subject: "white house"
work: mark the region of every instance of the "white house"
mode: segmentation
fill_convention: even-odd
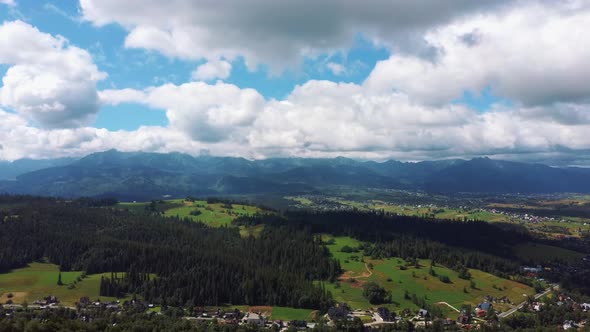
[[[264,317],[259,314],[250,312],[247,312],[241,321],[245,324],[260,326],[264,326],[265,322]]]

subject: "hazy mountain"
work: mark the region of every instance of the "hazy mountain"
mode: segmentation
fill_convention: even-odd
[[[414,163],[408,162],[402,162],[391,160],[382,163],[372,162],[365,163],[366,167],[367,167],[381,175],[396,179],[401,184],[415,187],[416,186],[421,187],[424,183],[424,181],[434,174],[448,167],[465,162],[464,160],[452,159],[454,160],[426,161]]]
[[[338,186],[409,189],[439,192],[546,193],[553,192],[590,192],[590,170],[578,168],[555,168],[543,165],[493,160],[486,158],[479,158],[471,160],[450,160],[407,163],[397,161],[375,162],[363,162],[345,158],[325,159],[279,158],[252,161],[241,158],[204,156],[196,157],[179,153],[166,154],[137,152],[125,153],[113,150],[92,154],[78,160],[33,161],[17,161],[10,164],[21,165],[16,180],[0,182],[0,192],[72,197],[77,196],[115,196],[121,199],[148,199],[166,196],[181,197],[187,195],[253,194],[268,193],[303,193]],[[33,171],[25,172],[26,166],[32,167]]]
[[[14,179],[19,175],[30,172],[50,167],[61,166],[69,164],[76,160],[72,158],[61,158],[57,159],[44,159],[40,160],[28,159],[23,159],[17,160],[12,162],[0,161],[0,180],[10,180]]]
[[[479,158],[451,165],[431,175],[425,182],[424,189],[429,191],[446,192],[482,192],[505,193],[540,193],[563,192],[590,192],[590,169],[574,168],[556,168],[538,164],[528,164],[515,162],[495,160],[487,158]]]

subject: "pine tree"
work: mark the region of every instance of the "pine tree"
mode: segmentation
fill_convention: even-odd
[[[61,272],[59,272],[57,284],[58,286],[62,286],[63,285]]]

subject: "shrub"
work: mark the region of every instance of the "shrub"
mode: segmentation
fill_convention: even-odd
[[[440,281],[444,283],[451,283],[451,281],[449,277],[445,275],[440,275],[439,278]]]
[[[347,245],[344,245],[341,249],[340,251],[342,252],[349,253],[358,252],[358,249],[351,247]]]
[[[463,268],[459,271],[458,276],[460,278],[466,280],[470,280],[471,278],[471,274],[466,268]]]
[[[387,303],[391,302],[391,293],[387,291],[382,287],[373,281],[369,281],[363,285],[363,296],[368,300],[370,304],[378,304]]]

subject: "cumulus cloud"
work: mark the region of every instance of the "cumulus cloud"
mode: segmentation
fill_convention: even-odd
[[[447,23],[458,17],[503,5],[511,0],[478,1],[462,0],[434,1],[376,0],[370,2],[333,0],[311,2],[254,0],[230,2],[218,1],[195,2],[190,0],[154,1],[80,0],[83,18],[97,25],[116,23],[130,31],[124,43],[128,47],[156,50],[165,55],[187,59],[215,59],[223,57],[229,60],[242,55],[251,69],[262,63],[275,68],[299,63],[304,55],[331,52],[351,47],[355,37],[361,34],[374,42],[386,45],[397,51],[427,54],[431,52],[431,47],[420,37],[427,29]]]
[[[235,85],[218,82],[214,85],[210,85],[203,82],[193,82],[180,85],[168,84],[157,87],[151,87],[141,91],[129,89],[121,90],[108,90],[101,92],[101,99],[108,104],[117,104],[125,102],[142,103],[151,107],[165,110],[171,127],[186,133],[190,137],[201,142],[217,142],[231,138],[238,141],[244,134],[243,129],[251,125],[265,105],[264,98],[254,89],[241,89]]]
[[[68,127],[76,127],[89,122],[99,109],[97,94],[94,82],[86,80],[76,81],[69,80],[58,73],[48,70],[42,66],[28,65],[16,65],[9,68],[2,80],[4,85],[0,90],[0,97],[3,104],[12,107],[20,114],[40,125],[51,128]]]
[[[495,95],[517,102],[529,105],[549,104],[556,102],[577,102],[590,99],[590,67],[586,64],[590,56],[590,48],[580,45],[590,45],[590,36],[584,31],[590,24],[590,11],[587,7],[579,7],[573,10],[571,6],[579,1],[550,4],[537,2],[503,11],[481,14],[462,19],[443,27],[429,31],[425,36],[426,41],[442,51],[436,62],[401,54],[394,54],[387,60],[380,62],[367,80],[365,85],[384,91],[400,91],[406,93],[416,101],[429,103],[444,104],[461,97],[464,91],[476,93],[489,86]]]
[[[105,78],[106,74],[100,71],[92,61],[90,54],[86,51],[71,45],[61,36],[51,36],[22,21],[4,22],[0,27],[0,63],[11,65],[2,79],[3,84],[0,90],[0,104],[12,109],[41,127],[54,128],[74,127],[89,123],[99,110],[99,103],[95,85],[97,81]]]
[[[229,77],[231,72],[232,66],[229,62],[222,60],[213,60],[205,63],[197,67],[197,69],[192,73],[191,77],[195,80],[202,80],[206,81],[216,79],[225,79]]]
[[[180,85],[166,85],[135,92],[120,94],[128,97],[127,102],[142,102],[151,107],[166,110],[171,126],[160,130],[184,134],[191,143],[210,150],[212,154],[229,154],[256,158],[278,156],[332,157],[341,155],[358,158],[414,160],[485,155],[498,155],[507,156],[525,154],[529,156],[552,152],[564,153],[564,146],[575,151],[590,149],[590,140],[585,133],[590,130],[589,105],[566,104],[528,107],[510,107],[498,106],[486,113],[480,113],[458,104],[428,105],[416,103],[405,93],[373,91],[362,85],[324,81],[310,81],[295,88],[288,97],[282,100],[264,100],[254,90],[242,89],[230,84],[220,83],[213,85],[197,82]],[[121,102],[120,95],[110,90],[106,95],[117,96],[112,99]]]
[[[576,152],[590,150],[590,140],[587,135],[590,125],[587,116],[588,105],[579,109],[571,106],[563,118],[583,118],[575,125],[568,125],[570,120],[556,121],[552,111],[539,106],[510,109],[498,108],[485,113],[475,112],[462,105],[428,106],[416,104],[404,93],[373,93],[361,85],[323,81],[311,81],[297,87],[286,99],[265,101],[254,91],[223,83],[212,85],[196,82],[179,85],[165,85],[131,93],[127,91],[119,95],[113,91],[100,95],[107,101],[109,97],[118,102],[142,102],[151,107],[165,109],[171,125],[164,127],[142,127],[134,131],[111,131],[89,127],[48,130],[31,127],[18,116],[12,113],[0,112],[0,140],[4,146],[0,158],[41,157],[64,155],[75,155],[115,148],[125,151],[141,150],[162,152],[179,151],[194,154],[204,149],[215,155],[227,155],[257,158],[277,156],[324,157],[346,156],[358,158],[415,160],[486,155],[496,155],[508,158],[524,154],[529,158],[546,155],[574,156]]]

